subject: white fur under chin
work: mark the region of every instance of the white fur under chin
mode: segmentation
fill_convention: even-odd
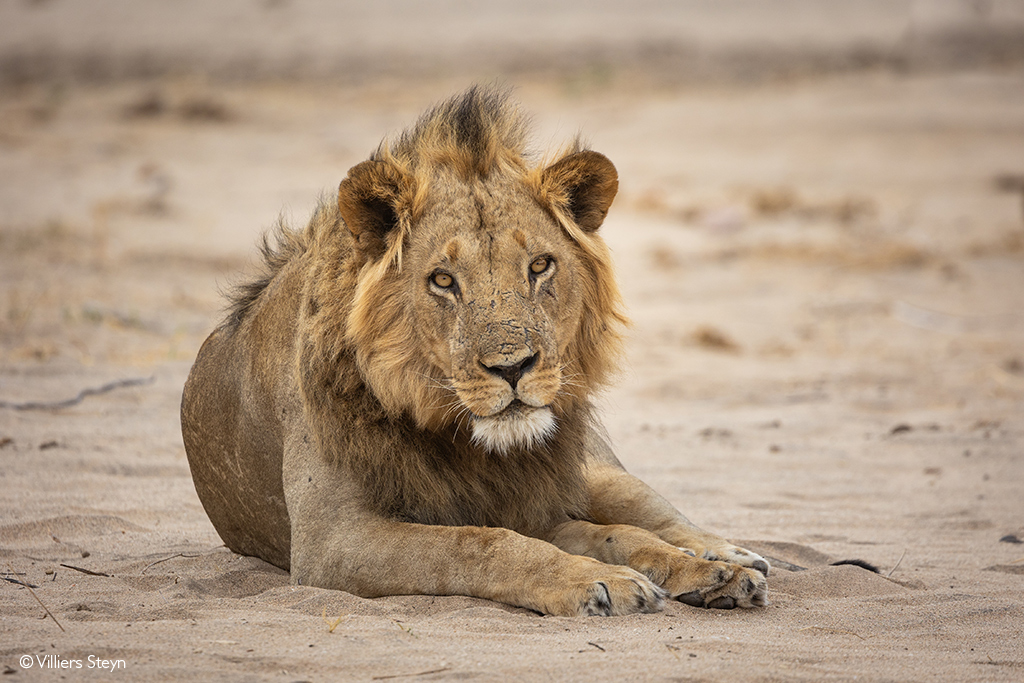
[[[530,448],[540,445],[550,437],[557,429],[556,420],[550,408],[540,408],[526,411],[517,409],[514,414],[500,413],[491,417],[477,418],[473,421],[473,442],[491,452],[504,455],[514,447]]]

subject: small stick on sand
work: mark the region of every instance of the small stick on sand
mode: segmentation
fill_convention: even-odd
[[[60,566],[83,573],[88,575],[104,577],[111,577],[111,575],[102,572],[98,572],[62,563],[58,566]]]
[[[140,573],[143,574],[149,569],[156,565],[170,560],[179,557],[188,558],[192,558],[199,557],[201,554],[195,554],[178,553],[156,561],[146,566]]]
[[[401,621],[394,619],[391,620],[403,631],[407,633],[414,638],[419,638],[413,631],[412,627],[408,627],[404,625]]]
[[[26,583],[19,582],[27,588],[31,594],[44,610],[46,613],[54,622],[62,632],[66,632],[62,625],[44,604],[36,594],[30,585]],[[18,574],[8,562],[8,566],[12,575]]]
[[[413,673],[387,675],[375,676],[370,679],[372,680],[382,680],[406,677],[412,677],[428,675],[448,671],[451,667],[443,667],[443,668]]]
[[[335,629],[346,617],[346,615],[339,616],[333,623],[329,621],[326,616],[326,607],[323,607],[322,618],[324,622],[328,627],[328,633],[332,633]]]
[[[4,580],[14,584],[20,585],[29,588],[37,588],[37,586],[27,583],[24,581],[6,576],[0,576]]]
[[[891,576],[901,564],[907,552],[906,548],[902,554],[895,566],[886,574],[886,578],[892,577]]]

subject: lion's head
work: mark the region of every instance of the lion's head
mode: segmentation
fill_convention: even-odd
[[[392,141],[385,141],[371,159],[354,167],[339,187],[338,209],[355,242],[355,290],[347,316],[345,335],[364,379],[388,412],[410,414],[422,429],[470,429],[475,442],[498,454],[542,443],[558,429],[558,419],[605,381],[618,355],[623,317],[606,246],[596,233],[617,191],[617,173],[608,158],[575,144],[550,163],[531,167],[524,152],[525,120],[503,93],[475,88],[428,111],[414,128]]]

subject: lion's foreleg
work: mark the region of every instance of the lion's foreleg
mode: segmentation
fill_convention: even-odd
[[[603,524],[627,524],[648,530],[667,543],[704,559],[723,561],[756,569],[767,576],[770,566],[761,556],[737,546],[714,534],[704,531],[693,524],[666,500],[647,485],[620,467],[602,463],[592,463],[587,472],[588,489],[590,496],[590,512],[592,519]]]
[[[451,527],[402,523],[379,519],[363,519],[321,537],[323,541],[303,547],[307,540],[298,534],[292,560],[293,577],[304,584],[344,590],[365,597],[408,594],[465,595],[485,598],[561,616],[613,615],[660,610],[663,598],[658,588],[632,569],[605,565],[587,558],[571,556],[544,542],[501,528]]]
[[[408,594],[465,595],[490,599],[555,615],[613,615],[656,611],[663,606],[663,592],[643,575],[627,567],[613,566],[563,552],[550,543],[501,528],[413,524],[373,515],[362,502],[362,491],[322,457],[308,451],[305,457],[296,457],[303,447],[299,445],[293,453],[286,452],[284,484],[291,527],[291,573],[295,583],[347,591],[365,597]]]

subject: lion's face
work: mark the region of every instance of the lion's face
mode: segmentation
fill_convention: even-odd
[[[556,427],[553,409],[565,381],[566,351],[580,324],[583,290],[572,279],[581,269],[571,241],[554,219],[537,202],[522,182],[499,176],[471,183],[438,183],[442,188],[415,227],[418,237],[405,253],[403,268],[407,290],[413,293],[413,321],[434,371],[434,379],[452,392],[443,408],[449,419],[470,424],[475,440],[492,451],[503,452],[514,446],[528,446],[544,440]]]
[[[411,413],[422,428],[469,427],[475,442],[494,453],[538,445],[555,432],[559,415],[601,381],[616,347],[617,297],[603,245],[583,210],[599,215],[598,225],[614,195],[614,167],[602,156],[584,151],[567,173],[564,161],[540,173],[498,173],[469,178],[450,169],[441,169],[429,178],[429,191],[418,194],[419,211],[403,207],[401,197],[416,195],[415,188],[401,189],[401,183],[413,181],[378,165],[352,171],[340,190],[342,214],[367,256],[349,322],[349,337],[356,343],[357,360],[367,383],[386,407]],[[602,173],[604,206],[594,207],[594,176]],[[382,211],[373,199],[373,191],[390,199]],[[390,190],[379,192],[382,169]],[[345,204],[354,197],[358,206]]]

